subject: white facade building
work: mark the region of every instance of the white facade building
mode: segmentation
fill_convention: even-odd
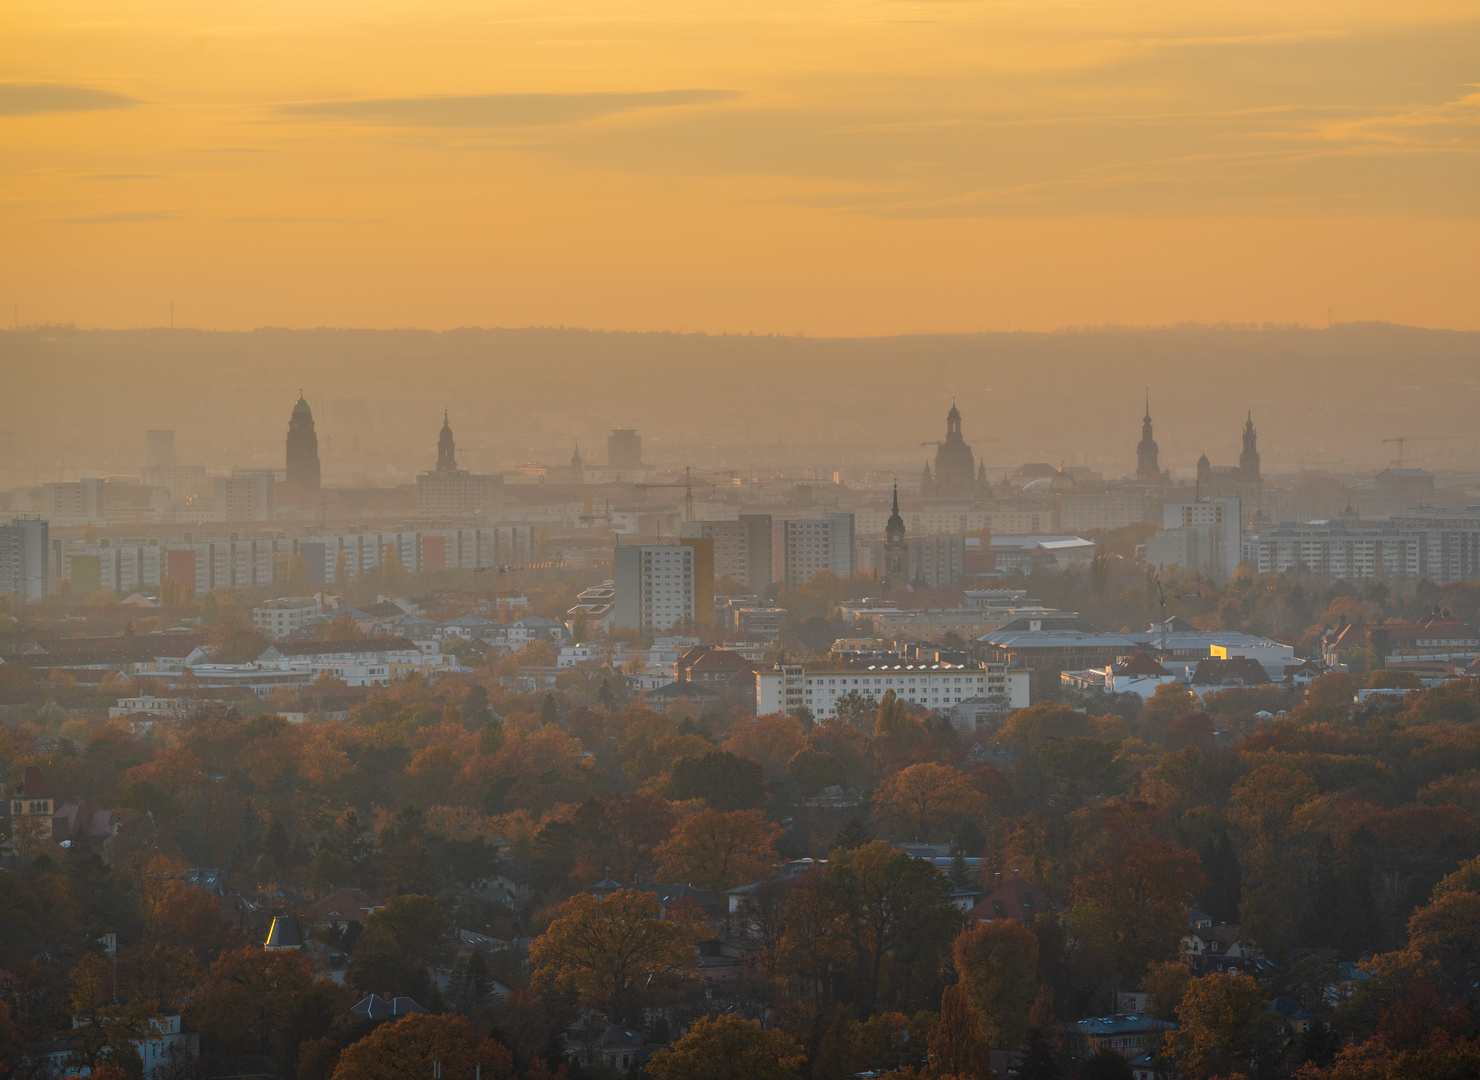
[[[284,597],[269,601],[253,609],[254,621],[258,629],[271,639],[281,639],[289,636],[308,624],[319,621],[322,613],[320,602],[315,596],[302,597]]]
[[[613,623],[619,627],[629,627],[646,633],[661,632],[695,623],[695,548],[683,545],[635,545],[617,547],[614,552],[614,576],[616,595]]]
[[[902,658],[874,656],[813,666],[802,664],[783,664],[757,674],[757,715],[796,711],[804,706],[817,719],[836,715],[838,699],[852,692],[875,704],[890,690],[903,701],[943,713],[972,698],[1004,698],[1008,709],[1025,708],[1029,703],[1029,672],[1009,670],[1007,664],[965,665],[908,661]]]

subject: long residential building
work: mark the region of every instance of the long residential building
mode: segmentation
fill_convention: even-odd
[[[1428,579],[1439,585],[1480,578],[1480,507],[1437,509],[1376,521],[1349,519],[1321,520],[1264,527],[1243,534],[1242,558],[1261,572],[1307,572],[1334,579],[1388,578],[1398,580]]]
[[[815,718],[836,717],[839,699],[853,692],[874,705],[891,689],[899,699],[942,713],[950,712],[963,702],[986,698],[1002,698],[1005,709],[1027,707],[1030,683],[1026,672],[1011,672],[1007,664],[998,662],[957,664],[909,660],[901,657],[876,655],[849,660],[832,660],[817,664],[782,664],[756,675],[757,714],[795,713],[805,707]]]
[[[157,537],[89,540],[78,537],[50,537],[49,558],[57,579],[72,582],[74,592],[110,587],[120,594],[159,587],[166,578],[192,586],[197,597],[218,588],[267,588],[286,582],[301,558],[309,585],[335,584],[376,570],[393,558],[413,573],[458,569],[479,569],[529,560],[536,527],[529,524],[504,524],[470,528],[321,533],[295,537],[234,531],[220,536]]]

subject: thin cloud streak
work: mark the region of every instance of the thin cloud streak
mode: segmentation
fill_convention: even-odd
[[[0,83],[0,117],[22,117],[61,113],[105,111],[131,108],[145,103],[140,99],[111,91],[79,85],[40,83]]]
[[[180,216],[174,211],[122,211],[90,215],[55,218],[59,223],[73,225],[100,225],[148,223],[175,220]]]
[[[275,112],[281,118],[308,120],[336,120],[388,126],[427,127],[488,127],[565,125],[641,109],[720,104],[738,99],[743,94],[733,90],[695,88],[645,92],[532,93],[502,93],[479,95],[444,95],[291,103],[276,106]]]

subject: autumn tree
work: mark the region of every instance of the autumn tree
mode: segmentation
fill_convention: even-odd
[[[672,800],[704,799],[715,810],[734,810],[757,809],[765,804],[767,789],[760,767],[757,763],[728,752],[712,749],[700,755],[680,758],[671,766],[663,793]]]
[[[1076,877],[1073,888],[1077,906],[1090,905],[1103,912],[1112,937],[1112,946],[1120,976],[1127,981],[1137,980],[1149,963],[1174,957],[1184,930],[1186,899],[1202,887],[1204,880],[1195,854],[1149,834],[1124,835],[1104,848],[1089,872]],[[1071,913],[1079,922],[1091,921],[1084,912]]]
[[[353,616],[349,611],[342,611],[321,626],[321,637],[327,641],[347,641],[363,639],[367,636]]]
[[[933,832],[964,817],[984,810],[983,799],[963,774],[952,766],[923,762],[906,767],[883,781],[875,792],[874,801],[875,814],[883,821],[896,827],[907,839],[920,843],[929,843]]]
[[[256,660],[269,644],[268,640],[255,625],[251,616],[233,596],[226,594],[216,603],[216,615],[207,633],[207,644],[214,648],[216,661],[223,663],[243,663]]]
[[[638,995],[649,989],[666,988],[693,964],[693,947],[705,928],[675,920],[664,920],[657,899],[639,891],[620,889],[599,900],[587,893],[578,893],[567,900],[544,934],[535,939],[530,948],[531,984],[545,994],[574,993],[584,1007],[603,1010],[618,1023],[634,1010]]]
[[[670,837],[656,849],[655,855],[664,880],[689,884],[717,892],[766,876],[778,858],[775,847],[783,834],[782,828],[767,820],[760,810],[741,810],[726,812],[705,808],[679,824]]]
[[[316,980],[306,956],[294,951],[265,951],[259,947],[238,949],[225,954],[212,965],[187,1012],[186,1020],[201,1033],[203,1050],[208,1065],[221,1072],[240,1056],[271,1055],[285,1070],[291,1072],[300,1042],[327,1035],[348,1011],[355,997],[350,991],[327,980]]]
[[[348,978],[350,984],[363,991],[425,997],[429,986],[427,971],[430,965],[446,958],[448,949],[445,939],[453,928],[440,904],[429,897],[409,894],[392,898],[383,908],[366,917],[364,931],[355,943]]]
[[[938,977],[949,941],[961,924],[960,912],[948,901],[946,880],[927,862],[895,851],[888,843],[876,841],[856,849],[835,851],[826,870],[825,894],[836,910],[834,931],[850,955],[857,1004],[872,1013],[885,989],[896,1002],[905,1005],[922,984],[933,983]]]
[[[1411,949],[1425,959],[1438,963],[1449,985],[1460,987],[1473,985],[1476,971],[1480,966],[1480,894],[1464,890],[1450,889],[1413,913],[1409,925]]]
[[[1021,1044],[1029,1025],[1029,1011],[1037,992],[1039,941],[1026,926],[1014,919],[999,919],[987,924],[979,924],[964,931],[955,938],[953,953],[960,984],[978,1020],[983,1038],[989,1047],[1015,1047]]]
[[[492,1080],[508,1080],[515,1075],[512,1052],[508,1048],[480,1033],[461,1015],[412,1014],[393,1022],[382,1023],[368,1035],[342,1050],[332,1080],[402,1080],[409,1077],[429,1077],[433,1075],[433,1063],[439,1063],[442,1080],[474,1080],[475,1073]]]
[[[990,1047],[983,1038],[981,1021],[973,1008],[967,990],[958,983],[947,988],[942,996],[939,1020],[929,1040],[929,1057],[932,1075],[943,1080],[966,1080],[987,1075],[990,1065]]]
[[[1277,1046],[1280,1018],[1271,1011],[1266,990],[1259,981],[1243,973],[1213,973],[1191,980],[1177,1012],[1179,1029],[1167,1033],[1167,1047],[1176,1055],[1178,1069],[1190,1077],[1201,1078],[1259,1071]]]
[[[669,1048],[658,1053],[647,1066],[646,1073],[656,1080],[796,1080],[805,1059],[803,1047],[783,1031],[765,1029],[755,1021],[730,1015],[699,1020],[688,1033]]]
[[[807,745],[799,719],[782,713],[758,716],[753,722],[739,724],[724,743],[722,749],[757,762],[768,780],[775,780],[785,775],[789,761]]]
[[[1172,1022],[1193,978],[1190,964],[1184,959],[1179,958],[1150,964],[1140,983],[1141,988],[1147,995],[1146,1012],[1154,1018]]]

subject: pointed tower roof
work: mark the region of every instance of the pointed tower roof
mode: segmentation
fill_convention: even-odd
[[[293,409],[293,414],[307,414],[311,415],[311,409],[309,404],[303,394],[302,390],[300,390],[300,396]]]
[[[886,531],[892,531],[897,530],[903,533],[905,526],[899,511],[897,481],[896,479],[893,489],[893,494],[892,513],[886,524]]]

